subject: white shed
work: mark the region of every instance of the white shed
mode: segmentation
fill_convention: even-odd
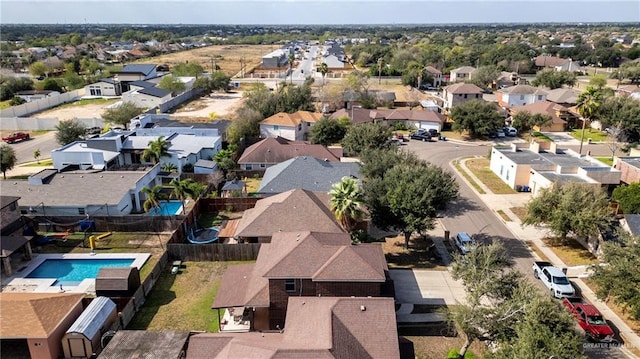
[[[101,351],[100,340],[103,333],[109,330],[117,318],[117,306],[112,300],[106,297],[97,297],[92,301],[67,331],[62,339],[62,345],[65,358],[89,358]]]

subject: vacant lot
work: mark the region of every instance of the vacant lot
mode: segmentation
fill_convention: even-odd
[[[242,60],[246,65],[245,69],[247,73],[254,67],[261,63],[261,58],[272,51],[278,49],[279,45],[216,45],[148,58],[137,61],[139,63],[144,63],[167,64],[171,67],[177,64],[189,62],[190,63],[198,63],[207,71],[211,70],[214,62],[219,69],[230,76],[234,76],[240,72]]]
[[[33,117],[40,118],[58,118],[58,120],[69,120],[75,118],[100,118],[107,107],[119,101],[118,99],[110,100],[99,99],[95,100],[82,100],[67,104],[62,105],[33,115]]]
[[[183,105],[176,109],[171,115],[171,117],[182,121],[200,121],[214,119],[228,119],[234,115],[235,111],[242,103],[242,92],[231,92],[229,93],[214,93],[209,96],[205,96],[198,98]]]

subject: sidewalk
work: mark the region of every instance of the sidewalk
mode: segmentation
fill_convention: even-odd
[[[37,162],[35,161],[31,162],[23,163],[17,165],[12,169],[6,172],[6,178],[12,177],[19,176],[26,176],[37,173],[44,169],[52,169],[52,166],[33,166]],[[47,159],[41,159],[41,162],[45,161]]]
[[[480,195],[464,176],[460,176],[469,186],[506,226],[517,239],[531,241],[544,253],[555,266],[568,269],[568,274],[573,282],[579,289],[583,297],[597,307],[602,314],[617,327],[626,347],[640,349],[640,337],[616,314],[602,301],[598,299],[593,291],[580,279],[586,275],[584,266],[569,267],[541,240],[545,235],[545,231],[532,226],[522,227],[520,219],[509,209],[513,207],[523,207],[531,197],[531,193],[521,193],[506,195],[496,195],[466,167],[466,158],[458,162],[471,178],[487,193]],[[506,221],[497,211],[502,210],[512,221]],[[639,358],[622,347],[622,351],[631,358]],[[536,253],[531,253],[536,257]]]

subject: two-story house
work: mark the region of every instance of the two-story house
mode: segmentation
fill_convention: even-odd
[[[502,107],[508,108],[511,107],[528,105],[537,102],[546,101],[547,92],[540,88],[527,85],[516,85],[508,88],[500,89],[497,93],[498,104]]]
[[[439,87],[443,85],[445,82],[445,78],[442,72],[436,68],[432,66],[426,66],[424,69],[426,73],[430,75],[433,80],[432,81],[430,85],[435,87]]]
[[[323,115],[322,113],[311,112],[307,111],[298,111],[294,113],[289,113],[281,112],[267,118],[260,122],[260,134],[262,138],[271,137],[282,137],[294,141],[303,141],[308,139],[308,136],[311,126],[321,119]]]
[[[483,96],[483,92],[481,88],[473,84],[463,83],[457,83],[443,88],[444,106],[446,109],[450,109],[458,105],[469,101],[476,100],[482,100]]]
[[[323,297],[381,297],[385,289],[385,283],[391,283],[386,262],[381,246],[373,244],[351,244],[350,234],[344,233],[328,233],[304,231],[274,233],[271,242],[262,245],[256,263],[229,266],[211,308],[224,310],[222,317],[229,317],[229,308],[234,308],[234,312],[250,317],[245,331],[252,330],[280,329],[284,328],[289,298],[294,296]],[[225,323],[220,326],[221,332],[225,331]],[[245,310],[248,306],[252,310]]]
[[[450,71],[450,82],[452,83],[466,81],[471,80],[473,72],[477,69],[471,66],[463,66],[458,68],[457,68]]]

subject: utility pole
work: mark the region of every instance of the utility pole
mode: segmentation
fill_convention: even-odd
[[[378,61],[378,84],[381,84],[381,79],[382,63],[382,58],[379,58]]]

